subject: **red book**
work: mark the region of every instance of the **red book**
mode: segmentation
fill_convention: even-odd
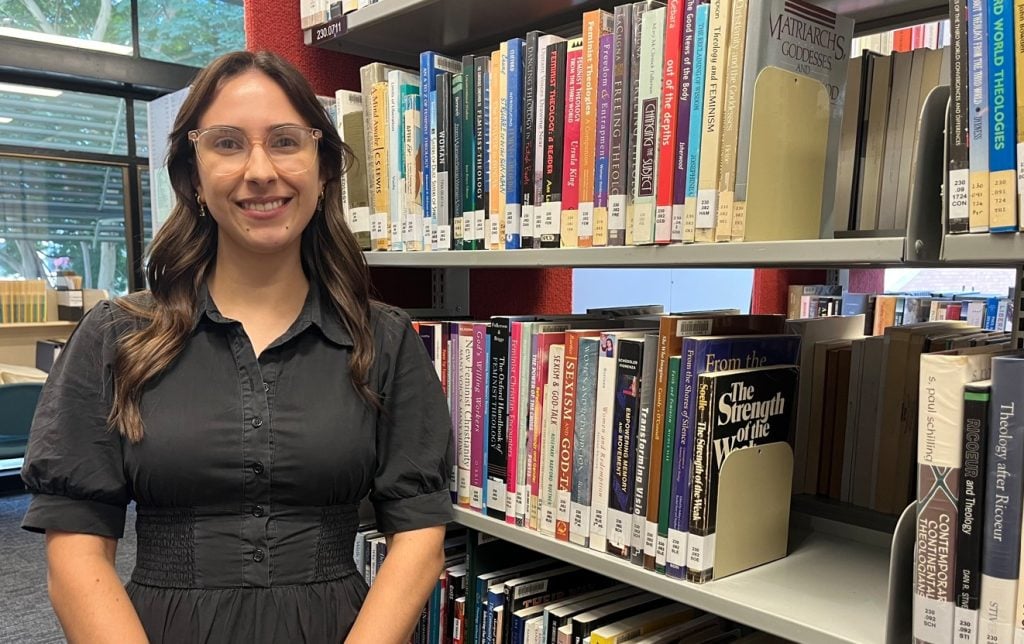
[[[661,99],[659,108],[657,174],[655,224],[655,244],[671,244],[671,225],[675,180],[677,112],[683,32],[684,0],[668,0],[664,41],[664,52]]]

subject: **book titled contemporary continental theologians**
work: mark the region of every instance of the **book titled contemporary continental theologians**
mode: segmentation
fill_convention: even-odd
[[[821,231],[833,231],[830,220],[833,207],[839,141],[842,122],[847,72],[854,21],[801,0],[764,0],[749,3],[747,32],[743,70],[738,144],[737,148],[732,240],[740,241],[744,238],[747,190],[749,173],[757,170],[749,168],[751,131],[757,77],[765,67],[772,66],[814,78],[825,85],[830,103],[828,139],[822,200]]]
[[[773,366],[706,373],[698,375],[692,498],[690,517],[687,569],[687,580],[701,584],[714,578],[714,560],[719,479],[723,464],[731,453],[743,448],[785,441],[794,424],[798,374],[798,367],[791,365]]]

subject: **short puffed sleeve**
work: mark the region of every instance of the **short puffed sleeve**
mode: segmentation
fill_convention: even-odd
[[[376,468],[370,498],[374,506],[378,529],[387,534],[447,524],[453,517],[449,487],[452,445],[451,422],[446,399],[436,372],[421,339],[405,313],[389,307],[376,307],[371,319],[377,336],[384,341],[376,343],[383,369],[382,410],[378,417],[376,437]]]
[[[55,530],[120,538],[123,534],[126,508],[130,496],[123,465],[122,438],[116,430],[108,429],[107,417],[111,408],[117,333],[114,324],[112,303],[103,300],[88,312],[75,329],[53,367],[42,390],[33,421],[21,476],[33,496],[21,527],[36,532]]]

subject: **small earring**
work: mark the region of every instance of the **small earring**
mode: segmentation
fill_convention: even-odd
[[[196,192],[196,200],[199,206],[199,217],[206,217],[206,210],[203,202],[200,196]]]
[[[318,212],[322,212],[323,210],[324,195],[324,191],[322,190],[319,196],[316,208],[317,213]]]

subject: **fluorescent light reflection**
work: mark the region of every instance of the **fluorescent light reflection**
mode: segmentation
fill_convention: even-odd
[[[13,119],[10,117],[4,117],[0,116],[0,124],[7,124],[11,123]]]
[[[124,55],[132,55],[132,47],[128,46],[63,36],[42,33],[26,30],[7,27],[0,27],[0,37],[8,37],[50,44]]]
[[[4,83],[0,82],[0,92],[6,92],[48,97],[57,97],[61,95],[63,91],[48,88],[33,86]]]

